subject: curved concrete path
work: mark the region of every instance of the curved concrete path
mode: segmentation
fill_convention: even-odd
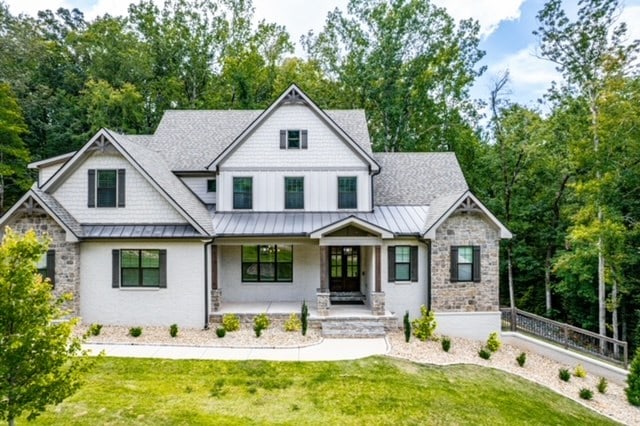
[[[82,348],[90,350],[94,355],[104,351],[105,356],[143,358],[187,359],[234,360],[247,360],[251,359],[260,360],[285,361],[329,361],[358,359],[374,355],[384,355],[390,350],[386,338],[381,338],[337,339],[324,339],[316,344],[302,347],[288,348],[254,348],[238,347],[234,348],[156,345],[106,344],[85,344]]]

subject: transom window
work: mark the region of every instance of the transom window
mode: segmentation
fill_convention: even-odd
[[[357,177],[338,177],[338,209],[357,209]]]
[[[117,197],[117,170],[97,170],[97,207],[116,207]]]
[[[285,177],[285,209],[304,209],[304,177]]]
[[[242,246],[242,282],[292,282],[293,274],[293,254],[292,246],[268,245],[259,245],[255,246]]]
[[[287,133],[287,148],[290,149],[299,149],[301,146],[301,139],[300,130],[288,130]]]
[[[233,177],[233,209],[252,209],[252,177]]]
[[[121,287],[160,287],[160,250],[139,250],[123,249],[121,252]]]
[[[480,281],[480,246],[451,246],[451,281],[465,282],[472,281]]]

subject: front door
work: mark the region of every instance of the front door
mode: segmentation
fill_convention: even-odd
[[[332,246],[329,251],[330,259],[329,265],[330,289],[331,292],[360,292],[360,247],[356,246],[342,246],[336,247]]]

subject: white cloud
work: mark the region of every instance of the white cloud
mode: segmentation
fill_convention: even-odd
[[[433,3],[440,7],[444,7],[451,16],[456,20],[472,18],[478,21],[481,27],[480,34],[481,37],[487,37],[494,32],[502,21],[519,20],[521,12],[520,9],[522,5],[526,0],[502,0],[498,1],[494,0],[433,0]]]
[[[620,21],[626,22],[628,31],[627,34],[630,40],[640,39],[640,25],[637,24],[640,22],[640,6],[627,6],[623,11],[620,17]]]

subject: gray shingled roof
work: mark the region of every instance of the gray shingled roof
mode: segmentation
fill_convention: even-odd
[[[173,171],[180,171],[203,170],[248,126],[261,114],[261,110],[170,110],[165,112],[152,138],[136,137],[135,141],[155,150],[163,156]],[[358,143],[367,153],[371,154],[371,145],[368,132],[365,114],[363,110],[325,110],[329,117]]]
[[[376,205],[430,205],[435,198],[450,194],[459,193],[469,189],[454,153],[446,153],[374,153],[374,159],[381,165],[381,173],[374,177],[374,200]]]
[[[75,219],[53,196],[38,189],[37,189],[35,184],[31,189],[31,193],[51,210],[51,211],[76,237],[80,237],[82,234],[82,229],[79,223]]]

